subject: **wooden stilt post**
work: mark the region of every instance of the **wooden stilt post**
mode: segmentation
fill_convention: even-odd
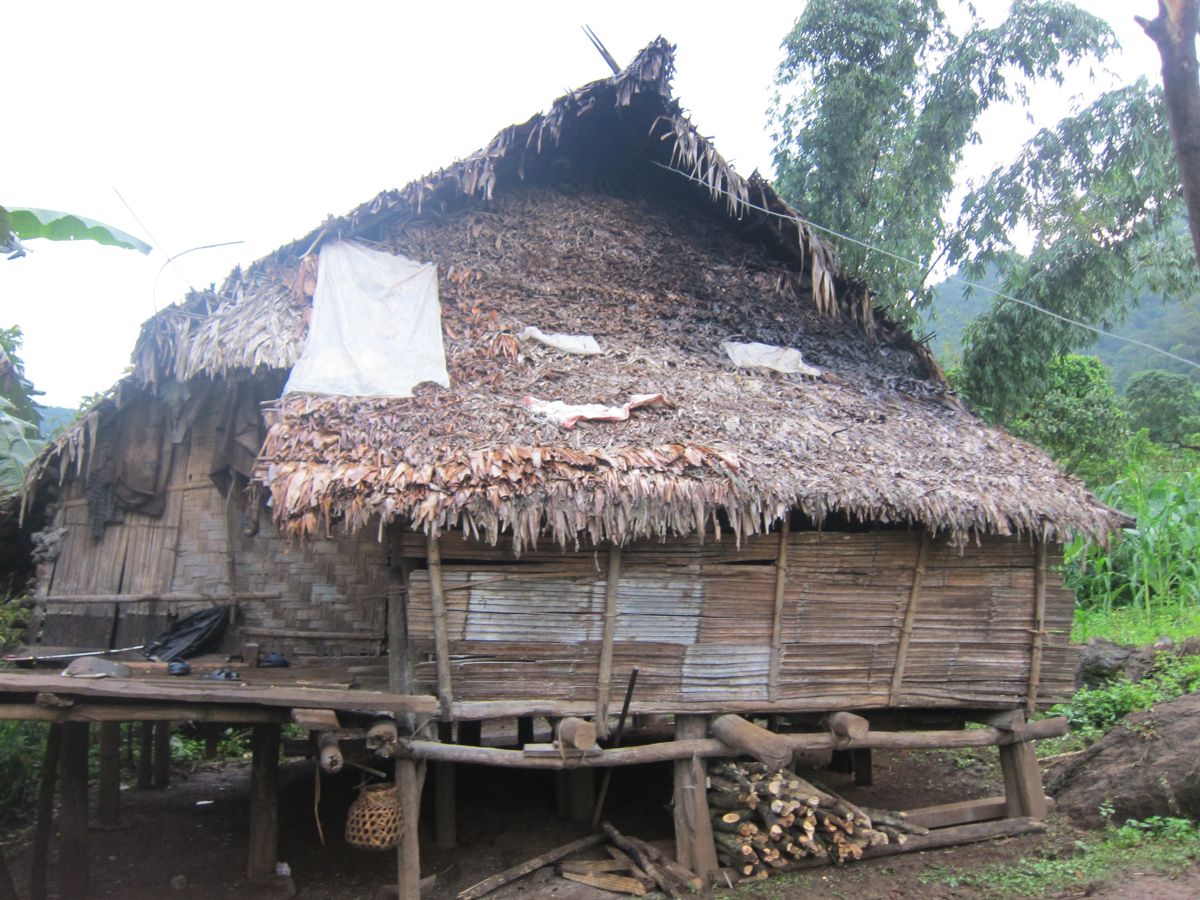
[[[400,798],[404,820],[404,830],[397,851],[398,875],[398,900],[420,900],[420,879],[419,821],[421,788],[416,761],[411,758],[396,758],[395,763],[395,778]]]
[[[394,523],[389,528],[389,546],[391,581],[387,594],[387,641],[389,690],[395,693],[413,694],[413,674],[408,645],[407,610],[410,575],[413,563],[404,555],[403,542],[403,527]],[[397,721],[411,732],[415,724],[412,714],[402,714]]]
[[[6,862],[1,852],[0,854],[0,900],[19,900]]]
[[[597,705],[595,722],[598,738],[603,739],[607,738],[614,642],[618,607],[621,560],[621,546],[612,543],[609,548],[605,593],[605,603],[597,685]]]
[[[854,783],[859,786],[871,786],[873,782],[872,749],[868,748],[851,750]]]
[[[673,801],[676,845],[676,860],[706,881],[708,874],[719,869],[708,806],[705,764],[700,758],[693,758],[674,761],[674,786]],[[704,739],[707,735],[707,722],[704,716],[676,715],[675,735],[677,740]]]
[[[278,773],[280,742],[280,726],[276,724],[254,724],[252,731],[252,759],[250,783],[250,831],[248,845],[247,878],[252,883],[267,882],[274,878],[278,849]]]
[[[1023,816],[1035,819],[1044,819],[1048,811],[1040,769],[1033,744],[1026,740],[999,745],[999,754],[1005,790],[1006,814],[1010,818]],[[1025,729],[1025,717],[1021,711],[1015,711],[1004,723],[1004,730],[1009,731],[1016,737],[1021,737]]]
[[[436,842],[439,849],[453,849],[456,845],[456,764],[449,762],[439,762],[434,764],[434,776],[435,806],[434,817]],[[444,743],[453,743],[453,725],[449,722],[443,722],[438,725],[439,739]]]
[[[61,760],[62,794],[59,816],[59,827],[62,837],[59,855],[59,893],[64,897],[86,897],[90,890],[90,877],[88,847],[88,759],[89,725],[83,722],[64,722],[62,726],[62,743]]]
[[[99,775],[98,820],[101,825],[114,826],[119,823],[120,789],[120,722],[102,722],[99,726]]]
[[[530,716],[522,716],[517,719],[517,744],[521,747],[534,741],[534,718]]]
[[[136,769],[135,735],[137,727],[137,723],[133,722],[124,723],[123,733],[124,751],[124,764],[125,768],[132,772]]]
[[[567,809],[568,817],[575,822],[590,822],[594,811],[595,797],[595,768],[582,768],[565,771],[566,779]]]
[[[36,822],[31,857],[30,900],[47,900],[47,868],[49,844],[53,820],[53,805],[61,752],[62,734],[62,724],[52,723],[49,727],[38,793]]]
[[[206,760],[215,760],[218,756],[221,731],[221,727],[219,723],[208,722],[202,725],[205,745],[204,754]]]
[[[154,723],[150,721],[144,721],[139,724],[138,732],[139,736],[139,748],[137,764],[137,788],[141,790],[153,788],[153,737]]]
[[[169,721],[160,721],[155,724],[154,739],[154,754],[153,787],[157,789],[166,789],[170,783],[171,747],[170,743],[171,727]]]

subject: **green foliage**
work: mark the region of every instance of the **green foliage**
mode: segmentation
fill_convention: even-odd
[[[1079,609],[1107,616],[1117,610],[1126,610],[1125,618],[1160,623],[1182,624],[1195,623],[1200,605],[1200,465],[1193,461],[1187,470],[1161,475],[1147,464],[1132,464],[1125,476],[1099,495],[1103,500],[1135,516],[1138,523],[1107,548],[1079,539],[1066,547],[1064,555],[1064,572],[1068,586],[1075,590]]]
[[[1115,43],[1106,24],[1068,3],[1055,0],[1018,0],[998,26],[988,28],[976,17],[961,35],[951,30],[936,0],[811,0],[782,44],[786,55],[778,70],[771,111],[778,188],[789,201],[823,225],[921,263],[917,269],[846,242],[838,247],[845,271],[866,281],[895,315],[910,320],[916,307],[927,300],[925,280],[946,249],[944,211],[967,143],[978,139],[975,129],[980,115],[994,104],[1015,100],[1026,104],[1030,85],[1046,78],[1060,83],[1065,67],[1088,56],[1102,57]],[[997,215],[1019,215],[1009,206],[997,209]]]
[[[1130,378],[1125,394],[1126,402],[1134,427],[1147,429],[1150,438],[1158,443],[1179,445],[1189,442],[1190,436],[1200,431],[1200,390],[1187,375],[1172,373],[1153,369],[1136,373]]]
[[[994,266],[1004,292],[1062,316],[1106,327],[1123,318],[1129,299],[1143,289],[1168,296],[1183,296],[1197,287],[1197,272],[1189,235],[1180,225],[1180,189],[1160,91],[1141,82],[1108,93],[1084,110],[1035,135],[1011,166],[996,171],[964,200],[962,215],[949,249],[949,262],[966,264],[965,274],[978,277]],[[996,421],[1008,421],[1036,401],[1053,360],[1065,352],[1094,343],[1095,334],[1008,300],[998,299],[966,328],[962,361],[967,392],[987,405]],[[1018,254],[1015,243],[1024,233],[1034,236],[1029,255]]]
[[[7,399],[0,397],[0,499],[10,495],[20,489],[26,469],[39,452],[44,443],[41,439],[36,437],[37,427],[32,423],[19,418],[14,413],[14,407]]]
[[[1037,444],[1050,453],[1065,470],[1097,485],[1111,482],[1124,467],[1120,451],[1128,442],[1127,417],[1109,381],[1107,369],[1095,356],[1065,355],[1057,359],[1050,367],[1045,388],[1037,402],[1026,409],[1023,416],[1010,423],[1010,430],[1015,434]]]
[[[1105,882],[1128,870],[1171,872],[1180,870],[1200,859],[1200,827],[1187,819],[1153,817],[1145,820],[1129,820],[1122,826],[1109,825],[1097,838],[1075,842],[1074,853],[1063,855],[1050,848],[1040,854],[1022,858],[1013,863],[995,864],[969,870],[943,865],[931,866],[921,878],[924,884],[943,884],[951,888],[979,888],[988,896],[1017,897],[1056,896],[1062,891]]]
[[[45,723],[6,721],[0,723],[0,823],[10,825],[22,820],[28,815],[40,773],[46,733]]]
[[[24,255],[23,240],[42,238],[57,241],[87,240],[106,245],[137,250],[145,254],[151,251],[151,246],[132,235],[97,221],[69,213],[42,209],[14,207],[8,210],[0,205],[0,252],[12,253],[11,258]]]

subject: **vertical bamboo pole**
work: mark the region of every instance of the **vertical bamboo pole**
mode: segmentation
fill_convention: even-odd
[[[610,545],[609,550],[606,579],[604,616],[597,688],[597,706],[595,722],[598,738],[603,739],[608,736],[608,723],[613,654],[618,605],[622,547],[614,543]]]
[[[770,656],[768,682],[768,700],[775,701],[778,696],[778,685],[781,665],[782,643],[782,621],[785,590],[786,586],[788,545],[790,526],[790,510],[781,521],[775,579],[771,651]]]
[[[86,722],[64,722],[62,726],[62,745],[61,758],[62,792],[59,817],[59,829],[62,837],[59,854],[58,877],[60,895],[66,897],[87,897],[90,890],[90,875],[88,845],[88,757],[89,727]]]
[[[435,640],[436,666],[441,719],[451,722],[453,697],[451,677],[448,630],[441,562],[440,547],[437,537],[430,534],[427,538],[427,564],[430,578],[431,600]]]
[[[119,823],[120,789],[120,722],[102,722],[99,727],[99,771],[98,820],[101,825],[114,826]]]
[[[247,879],[253,883],[269,882],[274,878],[278,851],[278,775],[281,732],[279,724],[254,724],[252,732],[252,757],[250,787],[250,829],[247,862]]]
[[[419,819],[421,788],[416,761],[409,757],[397,757],[395,761],[395,779],[400,799],[404,822],[401,840],[397,849],[398,900],[420,900],[420,879]]]
[[[1035,544],[1035,582],[1033,622],[1031,642],[1031,654],[1027,698],[1027,712],[1032,715],[1037,708],[1040,674],[1042,662],[1046,604],[1046,549],[1044,540],[1038,539]]]
[[[924,529],[921,534],[919,547],[910,594],[901,627],[895,664],[889,694],[889,705],[893,706],[897,704],[900,696],[909,649],[930,547],[930,533]]]

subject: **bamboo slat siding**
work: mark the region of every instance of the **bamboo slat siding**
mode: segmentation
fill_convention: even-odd
[[[632,666],[639,666],[639,699],[688,703],[767,700],[775,572],[778,537],[768,535],[745,543],[743,556],[724,543],[638,541],[623,551],[611,691],[620,691]],[[555,548],[527,553],[517,563],[501,548],[485,547],[450,533],[442,540],[453,682],[458,699],[530,699],[587,700],[595,693],[606,583],[594,553],[565,554]],[[917,533],[885,532],[859,534],[802,532],[789,535],[788,576],[783,598],[779,700],[841,705],[886,705],[895,669],[899,634],[910,595],[920,539]],[[988,538],[961,551],[936,541],[931,545],[896,705],[1014,705],[1024,701],[1029,673],[1034,582],[1032,546],[1016,539]],[[1050,574],[1040,701],[1046,703],[1070,693],[1075,669],[1067,645],[1073,599]],[[409,628],[416,652],[418,685],[429,685],[433,677],[428,575],[418,568],[410,578]],[[422,556],[423,535],[404,540],[405,553]]]
[[[88,529],[88,509],[76,484],[60,512],[59,524],[68,527],[59,555],[40,588],[41,596],[92,594],[187,594],[211,596],[229,596],[229,530],[226,525],[225,501],[210,480],[215,422],[211,416],[200,416],[175,454],[166,509],[159,519],[131,512],[123,523],[107,525],[102,540],[93,542]],[[236,594],[276,594],[280,600],[249,600],[239,605],[239,624],[261,635],[254,638],[266,649],[296,655],[345,656],[379,654],[383,647],[386,593],[393,588],[387,570],[386,547],[371,539],[342,537],[304,547],[281,540],[265,515],[258,535],[243,537],[237,524],[240,505],[232,515]],[[48,646],[108,647],[116,603],[73,604],[45,602],[41,643]],[[172,618],[207,606],[206,601],[122,603],[116,618],[116,647],[139,644],[164,630]],[[303,633],[356,635],[355,639],[295,636]],[[235,649],[239,639],[235,631],[227,637],[227,649]]]

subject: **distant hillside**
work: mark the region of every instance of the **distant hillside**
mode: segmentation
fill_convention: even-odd
[[[77,410],[60,407],[44,406],[38,405],[37,410],[41,417],[41,432],[44,437],[49,438],[54,436],[73,420],[77,414]]]
[[[1150,295],[1144,295],[1122,323],[1111,329],[1112,333],[1157,346],[1187,358],[1200,360],[1200,309],[1194,301],[1166,302]],[[940,361],[946,366],[956,365],[961,358],[962,336],[967,323],[987,309],[997,298],[979,290],[965,297],[966,287],[957,281],[946,281],[934,288],[934,305],[922,315],[921,332],[936,334],[931,343]],[[1190,374],[1200,382],[1200,372],[1147,349],[1110,338],[1101,338],[1093,345],[1080,351],[1097,355],[1110,369],[1115,388],[1121,392],[1133,373],[1146,369],[1157,369]],[[995,276],[989,276],[982,284],[991,287],[996,285]]]

